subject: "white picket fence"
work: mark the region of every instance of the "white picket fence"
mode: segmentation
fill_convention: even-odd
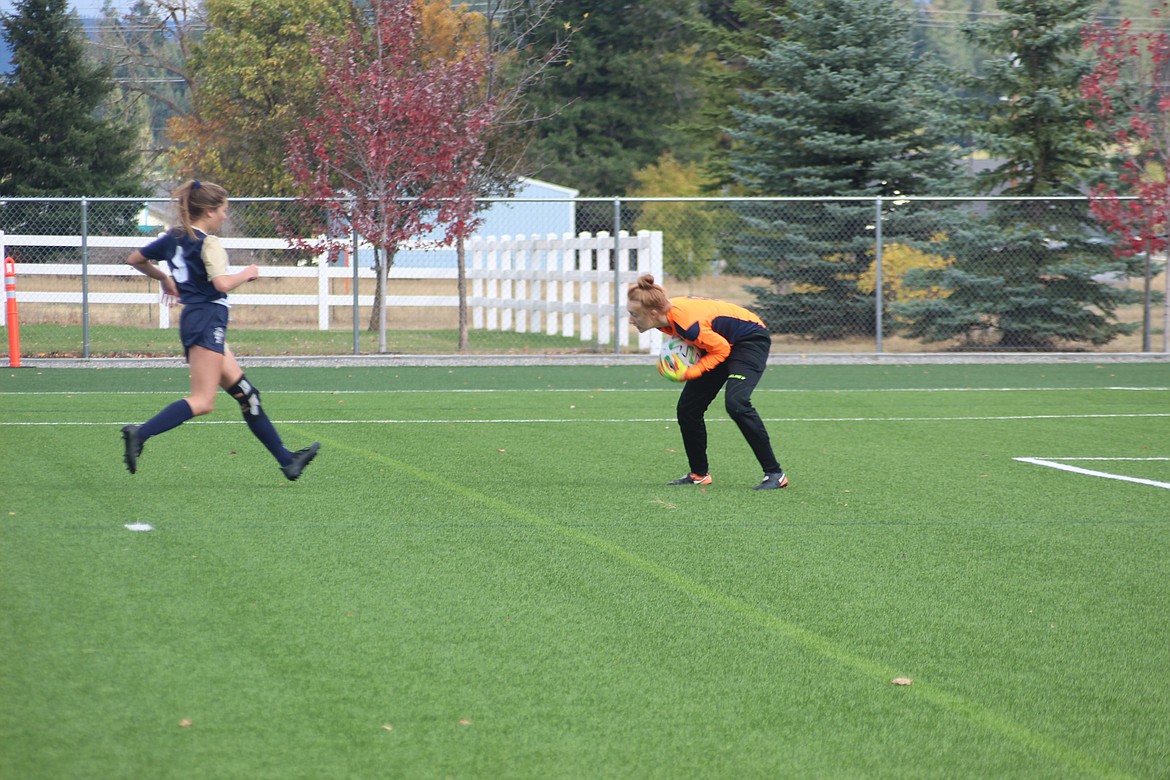
[[[472,328],[576,337],[585,342],[612,344],[615,332],[620,346],[630,346],[625,288],[646,272],[662,278],[662,232],[643,231],[633,236],[622,231],[615,237],[606,233],[474,238],[466,241],[466,275],[470,288],[467,302]],[[305,294],[232,292],[232,305],[316,307],[319,330],[330,329],[330,307],[353,307],[353,293],[331,293],[331,279],[376,279],[371,267],[350,268],[328,265],[322,256],[316,264],[302,267],[261,266],[263,278],[316,279],[316,292]],[[75,290],[57,291],[23,290],[17,281],[16,303],[58,303],[93,306],[159,303],[157,292],[82,292],[82,273],[95,277],[143,278],[125,264],[38,263],[18,265],[17,277],[47,276],[78,279]],[[80,236],[0,235],[0,257],[11,246],[82,248]],[[458,295],[387,295],[387,307],[458,307]],[[391,267],[389,280],[456,280],[457,268]],[[229,255],[234,250],[289,250],[286,238],[222,238]],[[144,239],[132,237],[87,237],[88,247],[133,249],[144,245]],[[660,341],[658,331],[638,336],[638,349],[657,351]],[[168,306],[158,306],[158,328],[171,327],[171,312]],[[358,306],[373,306],[374,295],[358,295]],[[6,322],[7,302],[5,298],[1,324]]]
[[[628,347],[629,333],[625,289],[646,272],[662,279],[662,232],[642,231],[632,236],[623,231],[615,238],[606,233],[538,237],[532,236],[473,238],[466,243],[467,276],[471,284],[470,301],[473,328],[480,329],[579,336],[580,340],[609,344],[614,331],[613,318],[617,316],[619,345]],[[639,349],[658,350],[659,332],[639,335]]]

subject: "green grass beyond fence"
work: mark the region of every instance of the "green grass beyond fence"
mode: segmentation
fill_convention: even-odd
[[[1170,735],[1170,364],[1026,366],[773,366],[754,398],[792,483],[785,491],[755,492],[759,468],[718,400],[708,415],[713,484],[705,489],[664,486],[687,469],[673,416],[677,389],[646,367],[250,369],[270,415],[293,449],[319,439],[322,453],[297,483],[287,483],[225,395],[214,413],[148,442],[134,477],[122,465],[119,426],[144,420],[188,389],[185,370],[4,369],[0,376],[0,778],[273,778],[1036,778],[1167,777]]]

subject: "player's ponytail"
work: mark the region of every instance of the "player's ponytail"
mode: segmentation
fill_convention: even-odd
[[[631,286],[628,291],[628,301],[647,311],[667,311],[670,307],[670,302],[663,288],[655,283],[653,275],[645,274],[638,279],[637,283]]]
[[[195,237],[192,222],[198,219],[205,214],[223,205],[227,200],[227,191],[220,185],[208,182],[202,182],[198,180],[189,180],[176,189],[173,194],[177,201],[177,208],[180,223],[184,232],[190,237]]]

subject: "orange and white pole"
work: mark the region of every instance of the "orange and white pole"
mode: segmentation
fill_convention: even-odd
[[[21,363],[19,332],[19,323],[16,294],[16,264],[12,257],[5,257],[4,262],[4,272],[5,282],[8,338],[9,348],[9,367],[20,367]]]

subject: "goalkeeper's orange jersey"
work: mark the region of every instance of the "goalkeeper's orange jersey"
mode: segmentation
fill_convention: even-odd
[[[727,359],[733,344],[748,338],[768,337],[766,326],[756,314],[742,307],[728,302],[696,297],[683,297],[670,299],[672,305],[667,315],[669,326],[660,330],[694,345],[705,353],[697,363],[689,368],[684,376],[685,380],[691,380],[712,369]]]

